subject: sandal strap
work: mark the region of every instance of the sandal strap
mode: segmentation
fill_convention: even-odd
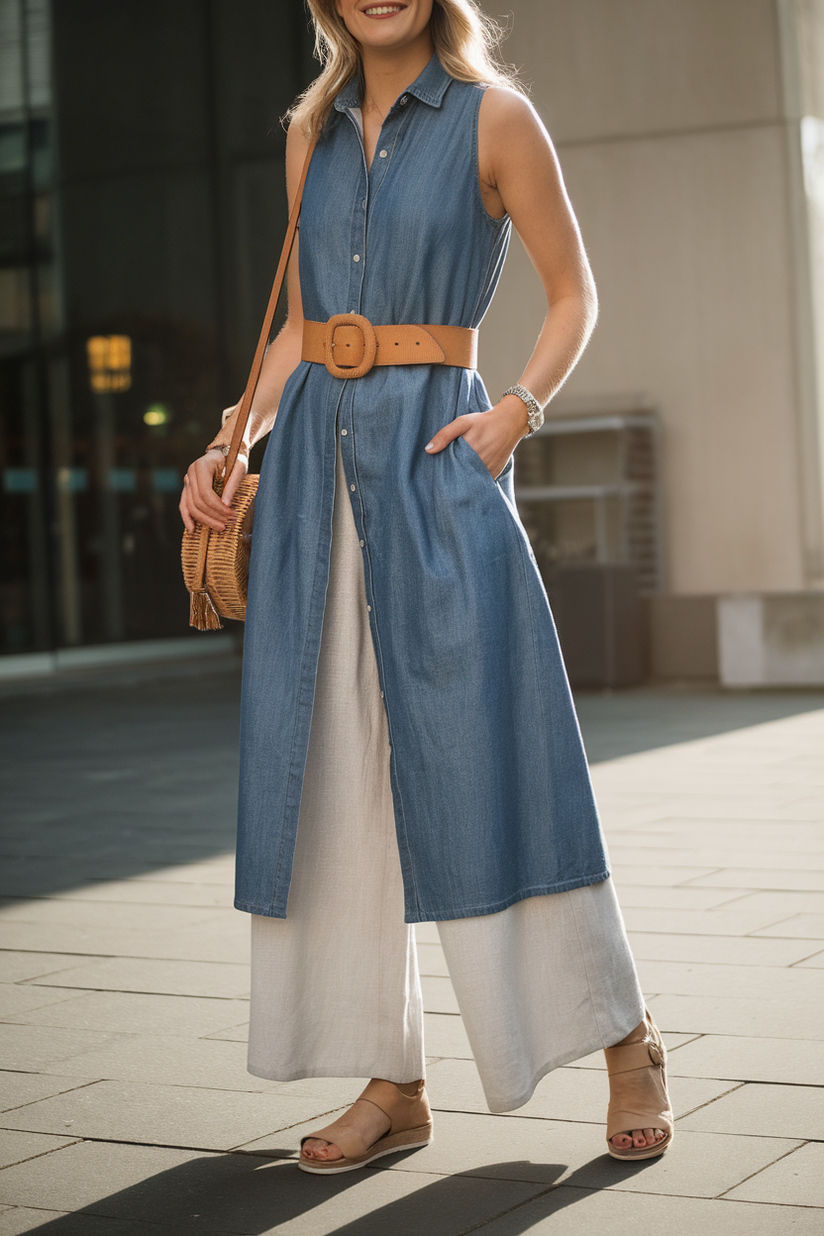
[[[396,1084],[380,1079],[372,1079],[358,1098],[374,1103],[391,1121],[389,1135],[425,1125],[432,1119],[424,1081],[419,1081],[416,1093],[411,1096],[405,1095]]]
[[[608,1073],[611,1076],[652,1066],[664,1066],[666,1058],[665,1049],[649,1037],[638,1042],[620,1046],[616,1046],[605,1049],[605,1054]]]
[[[666,1107],[651,1114],[647,1105],[646,1110],[616,1109],[610,1108],[608,1112],[606,1137],[609,1142],[615,1135],[622,1133],[630,1134],[634,1129],[658,1128],[667,1133],[672,1133],[674,1128],[674,1119],[671,1111]]]
[[[423,1080],[418,1085],[417,1092],[411,1096],[404,1095],[394,1083],[379,1079],[372,1079],[358,1098],[371,1103],[382,1111],[390,1121],[390,1129],[381,1137],[387,1137],[424,1126],[431,1122],[431,1114]],[[337,1146],[346,1160],[366,1155],[371,1146],[353,1129],[336,1129],[331,1125],[301,1138],[301,1148],[308,1139],[321,1139]]]
[[[658,1030],[651,1018],[646,1014],[649,1029],[645,1038],[637,1042],[605,1049],[605,1054],[609,1076],[616,1079],[612,1089],[607,1119],[607,1141],[617,1134],[640,1128],[659,1128],[670,1134],[674,1131],[673,1117],[666,1086],[666,1050]]]

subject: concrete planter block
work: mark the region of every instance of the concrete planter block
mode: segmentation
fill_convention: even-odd
[[[719,597],[717,611],[720,676],[723,685],[735,687],[760,686],[816,686],[824,684],[824,592],[800,592],[796,593],[734,594]]]

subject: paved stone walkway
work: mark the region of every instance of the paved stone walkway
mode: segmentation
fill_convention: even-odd
[[[667,1157],[643,1166],[617,1164],[603,1154],[606,1077],[596,1055],[545,1078],[531,1102],[511,1117],[487,1114],[434,927],[419,930],[436,1138],[431,1147],[359,1173],[321,1181],[297,1172],[293,1160],[299,1137],[355,1098],[360,1081],[266,1083],[245,1073],[248,919],[230,908],[237,675],[212,669],[178,678],[81,680],[2,701],[5,813],[0,918],[2,957],[0,1234],[42,1231],[67,1236],[169,1236],[282,1233],[286,1236],[441,1236],[643,1232],[669,1236],[820,1236],[824,1230],[824,697],[811,695],[727,696],[642,691],[580,700],[622,903],[650,1005],[668,1040],[678,1137]]]

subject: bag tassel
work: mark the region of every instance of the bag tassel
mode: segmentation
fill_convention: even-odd
[[[224,629],[217,611],[207,590],[205,589],[190,592],[190,616],[189,625],[201,631],[210,630],[220,630]]]

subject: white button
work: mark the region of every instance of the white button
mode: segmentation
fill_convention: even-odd
[[[348,432],[346,428],[342,428],[341,431],[341,435],[343,436],[347,436],[347,432]]]
[[[359,540],[359,545],[360,547],[364,547],[365,542],[363,540]]]
[[[387,156],[387,151],[384,149],[379,152],[380,159],[381,158],[386,158]]]
[[[372,608],[371,605],[367,605],[367,611],[370,612]]]
[[[382,690],[380,693],[381,698],[384,698],[384,693]]]
[[[350,490],[351,492],[355,492],[356,488],[357,487],[353,484],[350,485]]]
[[[401,106],[405,106],[407,104],[408,100],[408,96],[404,95],[400,100],[400,104]]]
[[[359,262],[360,260],[360,255],[356,253],[353,257],[353,261],[355,262]]]

